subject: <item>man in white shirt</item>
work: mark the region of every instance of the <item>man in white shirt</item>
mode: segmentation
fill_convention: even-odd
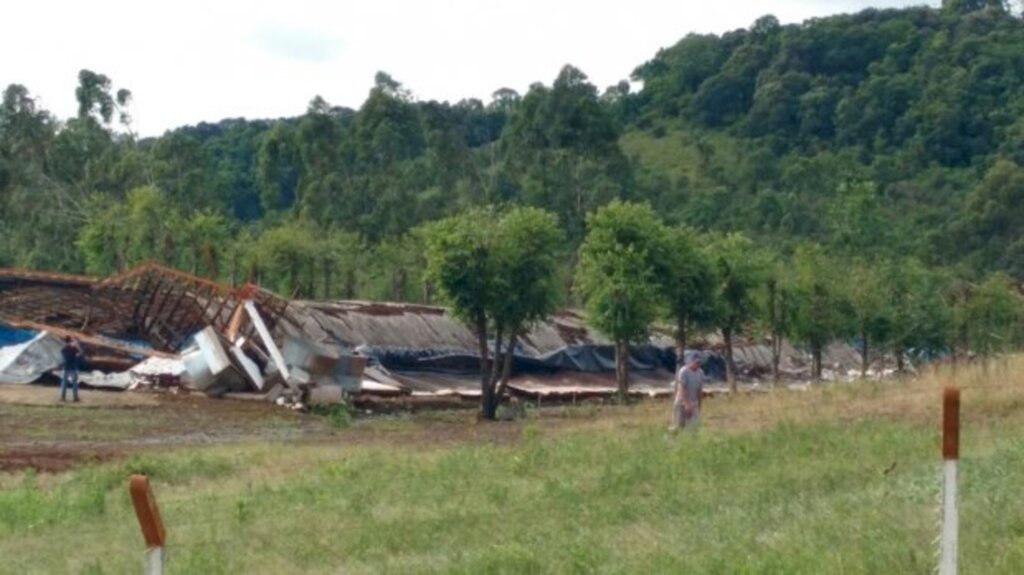
[[[671,429],[676,430],[682,427],[690,427],[696,429],[699,425],[703,386],[706,378],[701,366],[700,359],[695,355],[687,365],[680,369],[676,377],[673,407],[673,416]]]

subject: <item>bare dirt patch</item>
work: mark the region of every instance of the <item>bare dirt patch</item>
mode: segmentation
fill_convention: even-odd
[[[8,449],[0,448],[0,472],[12,472],[27,469],[50,473],[61,472],[81,465],[103,463],[123,457],[125,453],[110,449],[85,450],[78,448],[61,448],[57,446],[45,446],[36,448],[18,448]]]
[[[61,402],[59,387],[44,385],[9,385],[0,385],[0,404],[8,405],[51,406],[63,405],[72,408],[83,408],[121,406],[155,406],[159,404],[155,395],[144,393],[129,393],[84,389],[80,390],[80,403]]]

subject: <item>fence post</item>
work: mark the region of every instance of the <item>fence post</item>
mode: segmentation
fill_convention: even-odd
[[[944,390],[943,399],[943,503],[940,566],[939,575],[956,575],[958,558],[958,507],[957,484],[957,467],[959,456],[960,400],[960,390],[955,387],[949,387]]]
[[[134,475],[130,477],[129,489],[133,504],[147,548],[144,559],[144,574],[149,575],[162,575],[166,558],[164,551],[166,532],[147,476],[141,475]]]

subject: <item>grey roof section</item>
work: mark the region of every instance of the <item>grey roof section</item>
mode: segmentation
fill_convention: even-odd
[[[441,307],[412,304],[353,301],[327,302],[295,301],[289,306],[279,327],[289,335],[311,340],[321,345],[354,348],[364,345],[379,347],[418,349],[456,350],[475,353],[478,346],[476,336],[468,327]],[[555,315],[550,321],[536,324],[520,344],[521,353],[536,357],[576,344],[608,344],[609,340],[585,326],[582,314],[570,310]]]

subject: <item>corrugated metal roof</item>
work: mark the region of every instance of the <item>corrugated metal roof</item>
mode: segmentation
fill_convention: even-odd
[[[354,301],[324,302],[299,301],[292,303],[285,315],[284,328],[293,335],[308,338],[325,345],[342,345],[354,348],[363,345],[378,347],[418,349],[455,350],[475,353],[478,346],[475,334],[464,324],[441,307],[409,304]],[[538,356],[575,344],[608,344],[608,339],[587,328],[580,313],[565,310],[548,321],[536,324],[520,343],[520,350],[527,355]]]

